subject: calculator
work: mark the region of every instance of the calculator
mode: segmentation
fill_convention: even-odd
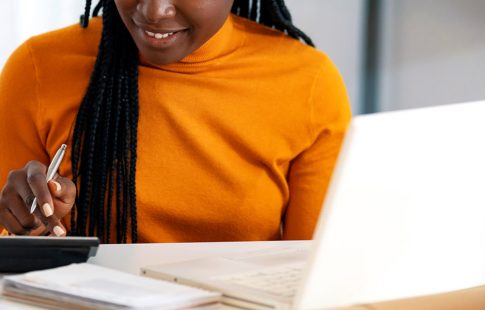
[[[91,256],[95,256],[100,242],[97,237],[48,237],[16,236],[2,236],[0,239],[0,273],[17,273],[52,268],[67,265],[73,263],[77,263],[86,262]]]

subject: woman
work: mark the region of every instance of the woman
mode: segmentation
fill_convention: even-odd
[[[17,49],[6,64],[0,79],[0,147],[3,151],[0,166],[0,223],[12,234],[97,235],[104,242],[139,242],[307,239],[311,237],[350,114],[345,88],[337,69],[325,55],[313,48],[311,40],[292,24],[290,14],[282,0],[102,0],[93,14],[103,8],[103,18],[89,19],[91,1],[87,1],[82,27],[76,25],[32,38]],[[62,142],[68,144],[67,155],[53,181],[46,182],[46,166]],[[28,210],[35,196],[39,210],[32,215]]]

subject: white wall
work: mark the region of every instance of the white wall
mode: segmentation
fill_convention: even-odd
[[[293,16],[295,24],[312,38],[317,47],[329,55],[340,70],[344,78],[353,108],[353,113],[360,113],[360,89],[362,61],[362,40],[364,20],[363,19],[365,0],[285,0]]]
[[[444,104],[458,102],[485,99],[485,0],[385,0],[384,5],[385,17],[383,41],[382,78],[380,97],[381,110],[391,110]]]
[[[1,40],[0,49],[0,69],[15,48],[31,36],[78,22],[81,15],[84,9],[84,1],[80,0],[0,0],[0,36]]]

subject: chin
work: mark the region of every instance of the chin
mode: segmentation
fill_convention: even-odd
[[[153,55],[147,55],[142,53],[142,58],[147,62],[152,65],[157,66],[161,66],[179,62],[181,60],[186,56],[174,55],[167,55],[154,57]]]

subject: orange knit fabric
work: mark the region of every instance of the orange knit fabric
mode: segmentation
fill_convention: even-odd
[[[335,66],[324,54],[281,33],[232,14],[219,32],[198,50],[178,63],[157,67],[141,62],[139,69],[139,116],[137,174],[137,209],[139,242],[172,242],[297,239],[311,238],[346,126],[351,116],[344,84]],[[0,187],[4,185],[9,170],[21,168],[30,160],[35,159],[47,164],[61,144],[67,142],[69,146],[76,115],[94,66],[102,27],[100,18],[94,18],[87,30],[75,25],[32,38],[18,48],[4,67],[0,80]],[[71,176],[70,147],[59,171],[62,176]]]

